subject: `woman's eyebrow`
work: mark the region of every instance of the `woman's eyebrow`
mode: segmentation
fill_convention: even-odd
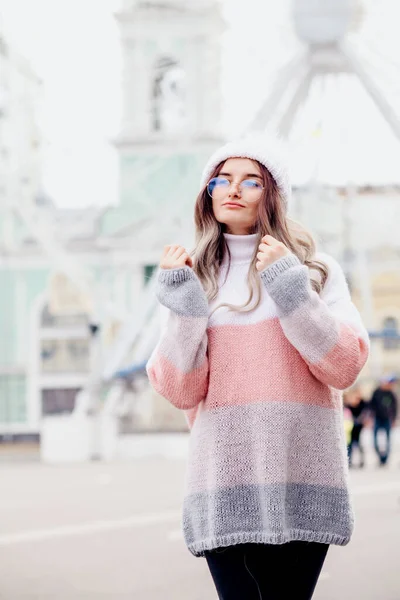
[[[262,179],[261,175],[254,173],[248,173],[242,176],[245,178],[251,177],[254,178]],[[219,176],[223,176],[232,177],[232,174],[230,173],[225,172],[221,172],[220,171]]]

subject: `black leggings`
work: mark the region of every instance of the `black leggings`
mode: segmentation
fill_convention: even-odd
[[[321,543],[294,541],[281,545],[257,544],[241,544],[205,552],[205,556],[220,600],[310,600],[316,586],[329,546]]]

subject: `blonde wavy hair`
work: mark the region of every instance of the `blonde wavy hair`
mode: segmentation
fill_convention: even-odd
[[[258,233],[259,241],[255,244],[255,248],[248,272],[247,281],[249,289],[249,296],[246,302],[240,306],[224,303],[217,307],[225,306],[237,312],[249,312],[257,308],[261,301],[261,280],[256,267],[258,248],[261,238],[268,234],[285,244],[290,251],[297,256],[301,263],[309,268],[312,288],[320,294],[326,282],[329,270],[326,264],[315,258],[316,247],[312,235],[302,226],[286,216],[283,202],[276,182],[265,166],[256,161],[262,173],[264,189],[258,208],[257,218],[250,233]],[[230,253],[223,234],[226,230],[225,225],[218,222],[215,217],[212,206],[212,200],[205,186],[198,195],[195,206],[195,246],[191,254],[193,261],[193,270],[199,278],[209,301],[216,298],[218,291],[218,280],[220,268],[224,255],[228,254],[228,275],[230,264]],[[210,179],[218,175],[225,161],[218,165],[210,176]]]

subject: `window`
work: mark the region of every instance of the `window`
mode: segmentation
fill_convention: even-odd
[[[72,388],[68,389],[48,389],[42,390],[42,415],[47,415],[67,413],[68,414],[72,412],[75,406],[76,395],[81,390],[78,388]]]
[[[383,325],[383,345],[385,350],[397,350],[400,346],[400,335],[398,329],[398,320],[394,317],[385,317]]]
[[[90,367],[89,360],[90,355],[89,348],[89,339],[45,339],[41,341],[41,367],[43,373],[84,373],[88,372]]]
[[[2,374],[0,377],[0,422],[4,423],[13,422],[25,422],[27,417],[26,404],[26,380],[24,375]]]
[[[147,265],[145,266],[144,267],[144,285],[147,285],[158,265]]]
[[[153,79],[152,94],[152,98],[153,130],[157,132],[173,132],[181,130],[184,126],[185,116],[184,71],[174,59],[167,57],[159,59],[155,66],[155,74]]]
[[[88,322],[87,315],[82,313],[59,315],[60,314],[54,315],[50,312],[48,304],[46,305],[42,312],[41,319],[41,323],[42,327],[51,328],[49,327],[61,328],[82,326],[86,326]]]

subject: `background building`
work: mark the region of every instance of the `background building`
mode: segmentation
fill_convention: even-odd
[[[42,190],[40,114],[42,86],[25,61],[15,53],[2,37],[0,52],[0,150],[2,154],[0,186],[0,333],[0,435],[39,435],[43,416],[95,410],[100,406],[118,416],[120,432],[187,429],[183,416],[150,389],[143,368],[159,333],[158,310],[152,287],[162,247],[172,241],[190,246],[193,240],[193,206],[203,165],[212,150],[222,142],[222,36],[224,28],[220,2],[209,0],[188,3],[179,0],[145,1],[124,0],[117,17],[123,63],[121,132],[114,141],[120,168],[120,200],[115,207],[62,210]],[[394,156],[398,156],[400,131],[397,114],[381,100],[392,98],[376,76],[366,78],[361,54],[340,54],[343,39],[356,39],[357,21],[344,5],[327,53],[326,38],[310,39],[307,22],[312,6],[304,4],[302,13],[292,15],[299,43],[294,56],[281,71],[244,130],[273,128],[288,139],[292,154],[294,195],[291,213],[317,235],[320,249],[334,255],[344,267],[354,299],[371,334],[373,352],[360,378],[367,391],[383,372],[399,372],[400,260],[397,230],[399,219],[400,177]],[[318,35],[330,35],[330,12],[310,15],[320,23]],[[240,85],[249,85],[241,75]]]

